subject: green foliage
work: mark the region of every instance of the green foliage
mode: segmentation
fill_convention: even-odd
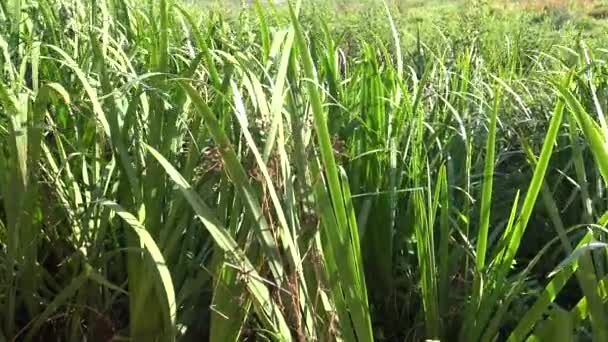
[[[577,17],[565,11],[524,12],[497,8],[488,2],[420,1],[287,3],[280,6],[261,0],[244,9],[235,4],[221,8],[167,0],[140,3],[130,0],[0,0],[0,341],[25,340],[235,341],[240,340],[303,341],[405,341],[434,340],[491,341],[608,340],[606,257],[608,157],[606,38],[597,19]]]

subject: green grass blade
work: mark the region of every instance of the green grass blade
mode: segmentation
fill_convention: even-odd
[[[585,136],[590,146],[590,148],[595,158],[596,164],[605,182],[608,184],[608,143],[603,136],[600,128],[597,124],[586,111],[580,102],[572,93],[571,91],[560,85],[557,89],[575,117]]]
[[[239,272],[245,276],[245,282],[248,290],[253,300],[257,311],[261,316],[269,330],[276,332],[280,335],[282,340],[288,341],[291,340],[290,332],[284,317],[272,298],[263,278],[258,273],[231,236],[229,232],[220,224],[210,208],[208,208],[188,183],[170,163],[166,159],[150,146],[146,148],[162,166],[168,175],[178,187],[179,191],[183,194],[192,207],[198,217],[203,223],[217,245],[220,249],[229,255],[231,262],[237,265]]]
[[[307,85],[313,116],[313,121],[319,149],[332,205],[334,210],[340,237],[332,243],[338,243],[341,248],[346,248],[348,242],[346,242],[348,225],[343,193],[340,184],[338,169],[334,156],[326,118],[318,88],[316,84],[312,58],[304,37],[300,24],[293,9],[290,4],[290,17],[295,30],[296,40],[305,75],[309,79]],[[367,305],[367,295],[360,286],[363,282],[360,277],[353,254],[346,249],[344,254],[337,255],[337,257],[346,257],[345,263],[347,268],[340,271],[345,273],[343,279],[348,284],[357,284],[356,293],[347,290],[348,303],[353,319],[353,323],[360,341],[373,341],[373,334],[369,314],[365,309]],[[364,298],[365,302],[360,302]]]
[[[156,281],[149,283],[149,279],[139,280],[142,287],[133,289],[131,296],[139,296],[144,298],[136,299],[136,308],[144,306],[141,303],[147,299],[149,292],[156,285],[161,288],[157,289],[156,294],[160,296],[160,308],[163,318],[161,327],[152,327],[158,336],[162,336],[169,341],[173,341],[175,337],[176,306],[174,285],[168,268],[163,255],[152,237],[137,218],[114,202],[106,201],[101,204],[112,210],[125,221],[137,236],[141,244],[150,257],[153,275]],[[138,270],[145,272],[149,266],[141,265]],[[137,317],[143,316],[140,312],[136,312]],[[145,315],[154,315],[150,311]],[[141,276],[141,273],[136,276]]]
[[[193,87],[186,83],[181,83],[182,87],[187,91],[193,103],[199,112],[205,119],[205,123],[219,148],[228,174],[243,197],[248,208],[256,219],[259,237],[261,241],[263,250],[268,258],[269,265],[277,282],[282,283],[285,279],[285,273],[278,248],[277,242],[269,228],[263,213],[261,209],[259,200],[249,183],[247,175],[239,161],[235,151],[217,119],[198,92]]]

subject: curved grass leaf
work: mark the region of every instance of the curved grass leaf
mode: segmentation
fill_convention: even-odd
[[[290,332],[286,322],[279,308],[272,298],[263,278],[260,276],[251,263],[240,249],[230,234],[219,222],[213,213],[179,173],[166,159],[150,146],[146,146],[147,149],[162,166],[168,175],[178,187],[179,191],[183,194],[192,207],[198,217],[203,223],[219,248],[229,256],[231,262],[237,265],[239,272],[245,277],[244,281],[253,300],[257,311],[264,320],[267,329],[278,333],[282,340],[287,341],[291,340]]]

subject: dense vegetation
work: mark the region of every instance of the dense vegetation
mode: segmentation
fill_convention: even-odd
[[[237,340],[316,341],[608,341],[608,260],[605,242],[608,222],[608,127],[605,116],[608,105],[608,39],[602,6],[525,8],[505,3],[405,2],[350,5],[344,2],[301,5],[210,9],[170,0],[139,2],[131,0],[0,0],[0,341],[232,341]]]

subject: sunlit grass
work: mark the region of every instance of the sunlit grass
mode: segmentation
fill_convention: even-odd
[[[50,339],[54,340],[215,341],[257,340],[288,341],[495,341],[572,341],[577,337],[600,342],[608,339],[605,236],[608,219],[608,154],[606,37],[580,32],[579,22],[544,21],[522,10],[506,15],[478,2],[465,11],[453,3],[367,3],[339,10],[345,3],[272,5],[255,3],[250,8],[215,9],[169,0],[138,3],[131,0],[101,1],[0,0],[0,341]]]

